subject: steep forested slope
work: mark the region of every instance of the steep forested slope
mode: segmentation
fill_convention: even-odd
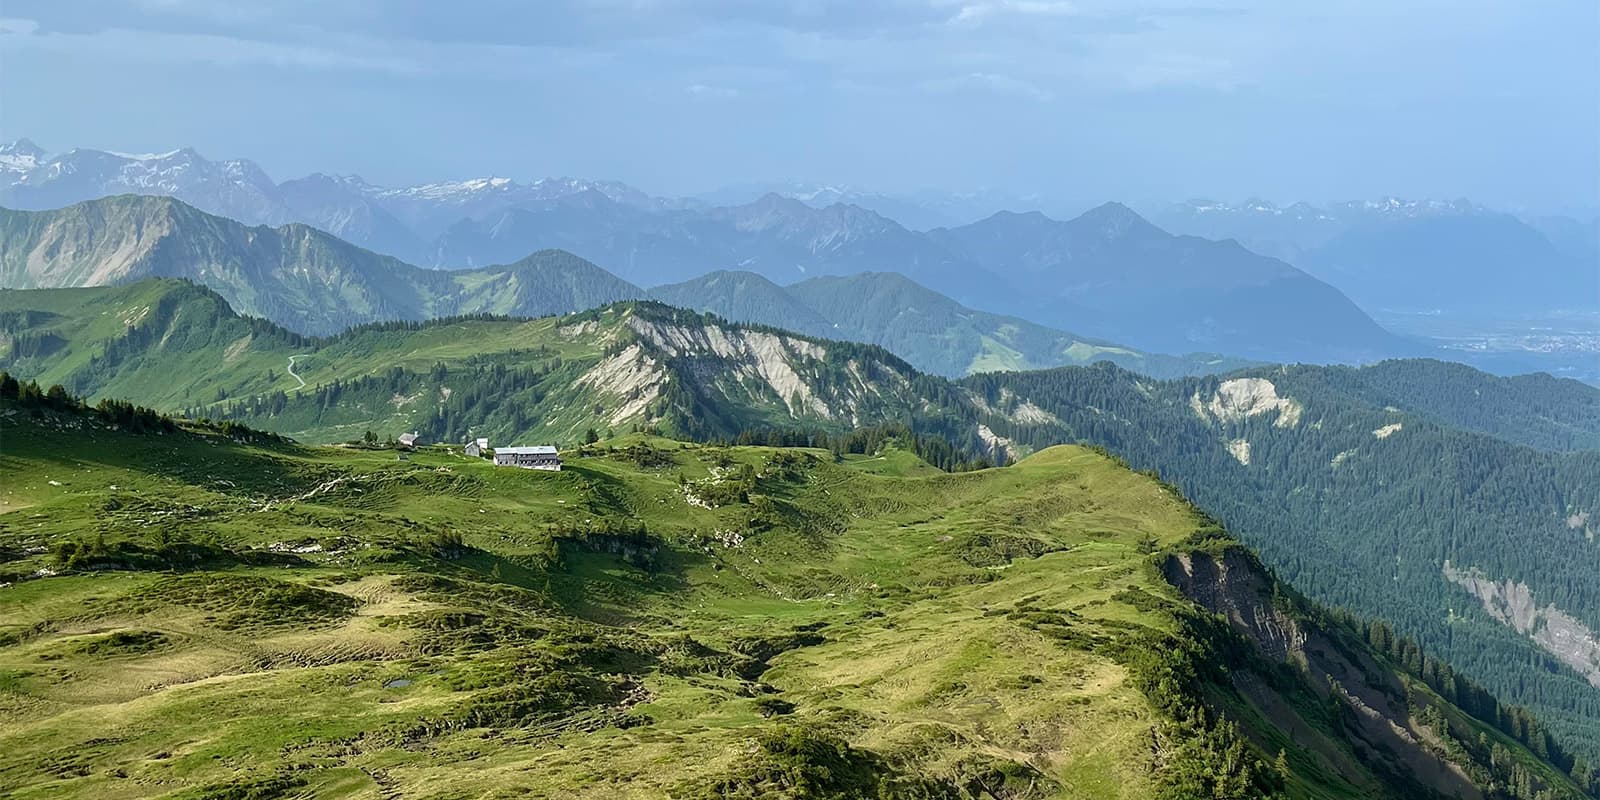
[[[1314,373],[1327,388],[1372,406],[1397,407],[1448,426],[1492,435],[1507,441],[1549,451],[1600,450],[1600,388],[1542,373],[1497,378],[1462,364],[1430,360],[1383,361],[1360,369],[1334,367]]]
[[[1600,506],[1600,452],[1548,453],[1449,427],[1373,399],[1361,373],[1317,367],[1288,367],[1228,378],[1156,382],[1108,366],[971,377],[965,383],[987,404],[1015,421],[989,418],[996,434],[1039,444],[1073,438],[1103,444],[1141,468],[1157,469],[1230,526],[1290,582],[1319,600],[1390,619],[1423,645],[1489,685],[1534,706],[1576,742],[1600,742],[1600,587],[1592,577],[1600,567],[1595,509]],[[1488,401],[1503,408],[1519,387],[1482,376],[1484,392],[1505,391],[1508,397]],[[1439,367],[1431,362],[1403,362],[1380,367],[1380,374],[1412,367],[1424,375]],[[1027,421],[1049,418],[1043,428]]]

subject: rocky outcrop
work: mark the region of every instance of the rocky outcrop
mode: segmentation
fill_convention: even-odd
[[[1303,410],[1302,404],[1292,398],[1280,396],[1272,382],[1264,378],[1249,377],[1223,381],[1208,399],[1197,390],[1190,400],[1190,407],[1201,419],[1221,423],[1236,423],[1258,416],[1275,413],[1274,425],[1278,427],[1292,427],[1298,424]]]
[[[838,412],[814,394],[811,386],[795,368],[796,362],[819,361],[828,353],[822,345],[808,340],[766,331],[713,325],[682,325],[635,316],[629,319],[629,326],[642,338],[671,358],[690,356],[713,356],[731,362],[741,379],[761,382],[784,402],[793,416],[812,415],[831,419]]]
[[[1442,569],[1446,579],[1463,587],[1478,600],[1489,615],[1519,633],[1527,636],[1557,659],[1576,671],[1594,686],[1600,687],[1600,636],[1576,618],[1551,604],[1539,606],[1531,590],[1526,584],[1506,579],[1498,582],[1476,567],[1459,569],[1446,560]]]
[[[601,361],[580,376],[576,381],[606,395],[613,401],[608,421],[611,425],[618,425],[642,415],[651,402],[658,398],[668,377],[661,364],[636,343]]]
[[[1206,609],[1224,616],[1234,628],[1251,639],[1265,656],[1276,661],[1304,661],[1303,654],[1306,636],[1295,619],[1272,608],[1270,590],[1258,568],[1239,550],[1229,549],[1220,559],[1208,553],[1182,554],[1168,559],[1164,568],[1165,578],[1185,595]]]

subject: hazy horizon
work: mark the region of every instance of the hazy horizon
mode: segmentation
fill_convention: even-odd
[[[1321,203],[1381,197],[1456,199],[1527,213],[1597,213],[1600,198],[1600,13],[1592,3],[1353,4],[1337,9],[1256,3],[1123,5],[1032,0],[926,0],[883,3],[562,2],[527,9],[494,1],[447,9],[422,3],[393,14],[366,3],[286,3],[252,9],[214,0],[63,4],[13,0],[0,23],[0,139],[28,138],[53,153],[79,147],[136,153],[193,146],[209,159],[251,158],[279,182],[314,172],[357,174],[379,185],[404,185],[501,174],[522,181],[560,175],[621,181],[660,196],[695,196],[738,185],[801,182],[887,193],[993,191],[1061,215],[1113,199],[1137,206],[1193,198]]]

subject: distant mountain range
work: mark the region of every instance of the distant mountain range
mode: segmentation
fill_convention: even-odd
[[[311,175],[277,184],[258,165],[243,159],[212,161],[188,148],[157,154],[125,154],[79,148],[53,156],[25,138],[0,146],[0,206],[28,210],[52,209],[95,198],[127,193],[170,195],[207,212],[255,225],[307,224],[329,232],[358,245],[413,262],[435,265],[430,243],[454,223],[503,209],[546,202],[563,196],[593,191],[623,202],[639,203],[647,207],[671,206],[620,183],[559,178],[523,183],[496,177],[395,188],[372,185],[357,176]]]
[[[1017,318],[977,311],[895,273],[859,273],[854,275],[817,277],[782,287],[755,273],[723,271],[648,290],[649,297],[671,305],[709,311],[732,321],[761,323],[817,336],[865,342],[885,347],[921,370],[949,376],[984,371],[1037,369],[1049,364],[1084,364],[1106,360],[1137,372],[1158,377],[1218,373],[1246,366],[1250,362],[1220,355],[1197,353],[1180,357],[1144,352],[1108,341],[1078,336]]]
[[[212,288],[242,313],[264,317],[304,334],[331,335],[356,324],[470,314],[538,316],[572,312],[619,300],[653,298],[735,319],[887,346],[923,370],[954,376],[980,369],[1023,369],[1111,361],[1158,377],[1234,370],[1250,362],[1215,355],[1163,356],[969,308],[895,273],[873,273],[807,280],[784,289],[753,273],[715,273],[648,291],[564,250],[543,250],[506,264],[463,270],[427,270],[355,246],[305,224],[253,227],[200,211],[176,199],[159,196],[127,195],[89,201],[53,211],[25,212],[0,210],[0,287],[53,288],[115,285],[153,277],[183,278]]]
[[[1600,310],[1600,219],[1582,221],[1564,217],[1545,217],[1527,221],[1465,201],[1406,201],[1389,197],[1382,200],[1315,206],[1304,202],[1282,207],[1258,199],[1235,205],[1199,200],[1153,210],[1152,217],[1169,230],[1216,239],[1235,239],[1249,249],[1283,259],[1338,287],[1370,312],[1382,309],[1464,311],[1531,312],[1561,309]]]
[[[205,213],[170,197],[125,195],[72,205],[56,211],[26,212],[0,210],[0,285],[9,288],[47,288],[111,285],[152,277],[184,278],[213,288],[246,314],[268,318],[305,333],[329,334],[357,324],[383,320],[412,320],[471,313],[547,315],[638,296],[637,288],[584,260],[560,251],[538,252],[514,263],[481,269],[449,271],[423,269],[362,249],[309,225],[294,223],[275,228],[250,226]]]
[[[1334,288],[1281,261],[1252,253],[1236,243],[1167,234],[1122,204],[1107,203],[1071,221],[1056,221],[1036,212],[1021,214],[1004,212],[968,226],[931,231],[929,236],[953,252],[1007,278],[1017,314],[1052,324],[1065,317],[1083,319],[1082,329],[1155,350],[1211,349],[1274,360],[1361,361],[1405,351],[1407,346],[1386,332]]]
[[[526,184],[498,177],[397,189],[375,187],[358,178],[317,175],[276,185],[249,161],[210,162],[189,149],[154,155],[122,155],[81,149],[52,157],[23,140],[5,146],[0,163],[0,204],[23,209],[47,209],[116,192],[170,195],[206,211],[251,224],[305,224],[337,235],[359,246],[427,267],[475,267],[513,262],[532,252],[560,248],[600,265],[637,286],[681,282],[714,270],[749,270],[781,284],[818,276],[895,271],[970,308],[1000,312],[1157,352],[1221,352],[1259,360],[1360,361],[1417,351],[1383,331],[1340,293],[1285,264],[1228,244],[1168,235],[1122,205],[1108,204],[1071,221],[1004,213],[967,225],[918,233],[868,209],[839,202],[819,209],[791,197],[771,193],[745,205],[709,207],[699,202],[660,200],[617,183],[554,178]]]
[[[961,192],[920,191],[904,193],[885,193],[845,185],[796,182],[767,182],[736,185],[698,195],[695,199],[712,206],[744,205],[770,193],[793,199],[819,209],[841,203],[860,207],[890,218],[911,230],[924,231],[944,227],[954,227],[984,218],[1003,210],[1037,209],[1044,198],[989,190]]]

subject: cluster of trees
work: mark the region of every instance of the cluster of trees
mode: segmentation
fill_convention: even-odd
[[[1219,800],[1241,800],[1270,797],[1283,789],[1288,765],[1269,766],[1234,723],[1210,711],[1204,697],[1204,684],[1228,685],[1228,671],[1248,658],[1251,646],[1232,633],[1223,622],[1175,607],[1169,609],[1178,628],[1175,634],[1139,632],[1112,646],[1113,653],[1129,670],[1131,682],[1161,711],[1166,721],[1157,729],[1155,747],[1164,751],[1165,766],[1158,775],[1159,798],[1170,800],[1204,797]]]
[[[102,423],[135,433],[154,432],[169,432],[179,430],[179,419],[123,400],[104,399],[91,406],[58,383],[44,390],[34,381],[21,382],[6,371],[0,371],[0,402],[11,402],[23,409],[37,414],[46,411],[92,416]],[[238,440],[282,442],[283,437],[230,421],[214,423],[209,419],[201,419],[192,423]]]
[[[325,343],[353,339],[366,334],[397,332],[411,333],[427,329],[443,327],[464,322],[478,321],[485,322],[502,322],[513,321],[519,318],[506,315],[489,313],[473,313],[430,318],[425,320],[390,320],[365,323],[348,328],[337,335],[318,341]]]
[[[46,356],[58,350],[65,344],[65,340],[55,334],[48,331],[23,329],[18,331],[6,331],[10,344],[8,357],[14,364]]]
[[[850,454],[875,455],[892,445],[908,450],[943,471],[958,472],[989,468],[1005,464],[995,460],[986,445],[974,438],[959,443],[944,434],[919,431],[907,423],[887,423],[839,433],[818,429],[807,430],[770,428],[745,430],[732,437],[712,440],[723,445],[786,447],[808,447],[829,450],[839,455]]]

